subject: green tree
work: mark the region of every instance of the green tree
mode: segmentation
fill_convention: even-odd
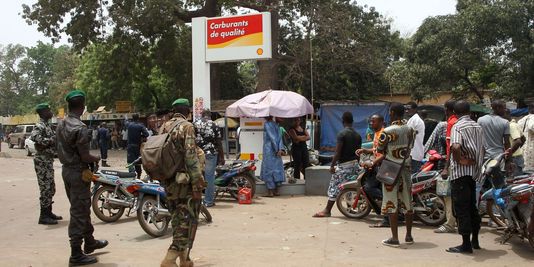
[[[438,91],[453,91],[459,96],[465,97],[472,94],[482,99],[482,90],[493,90],[497,96],[515,99],[519,101],[532,94],[534,87],[534,1],[514,0],[501,1],[483,0],[459,0],[457,6],[457,14],[427,18],[408,42],[409,46],[404,56],[405,61],[396,63],[388,70],[386,75],[392,91],[404,90],[411,92],[414,97],[419,99],[431,97]]]
[[[26,64],[20,64],[26,55],[26,48],[21,45],[14,45],[10,44],[0,48],[0,115],[4,116],[20,114],[21,110],[21,106],[27,106],[27,102],[25,99],[32,95],[29,89],[28,82],[26,75],[27,71],[22,67]]]

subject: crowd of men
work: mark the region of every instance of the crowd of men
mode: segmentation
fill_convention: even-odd
[[[372,161],[362,162],[360,166],[368,169],[365,189],[373,197],[382,199],[382,214],[386,215],[383,221],[370,227],[391,227],[392,237],[382,241],[383,245],[396,247],[400,245],[397,228],[399,220],[404,220],[407,228],[405,239],[406,244],[413,244],[414,240],[411,231],[413,217],[411,189],[411,175],[420,171],[425,154],[431,150],[435,150],[446,158],[441,175],[445,179],[449,179],[451,188],[450,196],[445,197],[447,222],[434,231],[438,233],[449,233],[458,232],[462,237],[462,244],[445,250],[451,253],[472,253],[474,249],[480,249],[478,237],[481,219],[477,209],[481,188],[489,183],[481,173],[483,162],[505,154],[505,172],[510,176],[522,174],[524,170],[534,170],[533,150],[534,116],[534,104],[529,106],[529,114],[517,122],[511,118],[504,101],[496,100],[492,102],[492,113],[473,120],[469,102],[450,100],[445,103],[446,122],[439,122],[428,119],[426,112],[422,112],[424,119],[419,116],[416,103],[412,102],[405,105],[391,104],[389,112],[389,126],[385,127],[384,118],[377,114],[370,117],[370,126],[366,141],[372,142],[372,148],[361,148],[362,138],[352,129],[353,119],[352,113],[346,111],[342,117],[344,128],[338,133],[335,154],[330,168],[332,176],[327,193],[328,199],[326,207],[312,217],[328,217],[339,193],[339,185],[348,181],[360,156],[367,154],[372,156]],[[393,185],[380,184],[375,177],[384,160],[392,161],[404,165]],[[500,187],[505,185],[504,179],[500,181],[493,181],[494,185]],[[408,115],[408,120],[403,119]]]
[[[93,136],[80,118],[85,109],[86,94],[78,89],[66,94],[65,100],[68,105],[68,115],[58,122],[56,131],[53,130],[49,122],[53,115],[47,103],[38,104],[35,109],[40,118],[30,138],[35,142],[36,152],[34,160],[40,191],[40,201],[41,211],[38,224],[55,224],[63,218],[52,213],[53,198],[55,191],[53,161],[56,153],[62,165],[62,175],[66,193],[70,203],[70,218],[68,232],[70,240],[71,254],[68,265],[74,266],[96,263],[98,258],[89,254],[108,245],[108,241],[95,239],[93,234],[94,230],[90,216],[91,195],[90,188],[92,175],[101,160],[103,166],[107,166],[107,142],[109,131],[104,123],[100,126],[96,135],[100,142],[101,155],[94,155],[90,153],[91,140]],[[160,128],[160,133],[169,133],[172,141],[182,155],[177,167],[179,172],[187,173],[188,179],[183,180],[167,178],[162,180],[162,184],[166,190],[173,233],[173,241],[160,266],[177,266],[178,258],[181,266],[192,266],[188,251],[193,233],[191,229],[192,221],[198,217],[198,211],[191,213],[191,206],[202,200],[202,192],[206,184],[204,180],[197,150],[197,141],[212,165],[221,164],[222,150],[218,129],[209,118],[211,114],[205,111],[201,120],[196,122],[197,130],[187,119],[190,113],[189,101],[185,99],[178,99],[172,103],[174,116]],[[126,125],[127,137],[127,161],[131,162],[139,157],[141,144],[150,134],[139,121],[139,117],[135,114],[130,122]],[[213,174],[206,174],[211,185],[211,193],[209,189],[205,201],[208,206],[213,206]],[[141,171],[139,165],[138,178]],[[214,173],[216,168],[212,167]]]
[[[447,222],[436,230],[437,233],[458,232],[462,237],[462,245],[446,249],[452,253],[472,253],[474,249],[480,249],[478,237],[480,221],[476,203],[480,189],[485,184],[481,171],[483,160],[505,153],[506,157],[506,171],[517,174],[527,169],[534,170],[534,104],[529,107],[530,114],[516,122],[509,117],[503,101],[497,100],[492,103],[493,113],[482,117],[476,122],[471,118],[470,105],[465,101],[449,101],[445,105],[447,121],[432,124],[433,131],[424,128],[429,124],[418,115],[416,103],[411,102],[406,105],[392,104],[389,111],[389,126],[385,127],[384,117],[374,114],[370,119],[370,127],[374,135],[367,137],[372,143],[372,148],[362,149],[362,138],[353,128],[353,115],[347,111],[342,117],[344,128],[338,135],[335,155],[330,168],[332,175],[325,209],[316,213],[313,217],[329,217],[339,191],[339,185],[345,181],[362,154],[370,154],[372,159],[361,166],[369,169],[371,174],[376,174],[385,160],[402,165],[397,182],[391,185],[382,184],[382,190],[378,189],[380,182],[370,174],[366,186],[371,193],[382,197],[382,213],[386,215],[378,227],[390,227],[392,236],[382,241],[382,245],[398,247],[400,243],[398,235],[398,221],[404,219],[407,229],[404,241],[408,244],[413,244],[412,227],[413,215],[411,189],[411,175],[419,171],[425,154],[430,148],[446,155],[446,163],[442,172],[443,177],[451,180],[451,196],[446,198]],[[47,103],[40,104],[35,108],[40,118],[31,136],[37,151],[34,160],[40,191],[40,208],[39,224],[55,224],[63,218],[52,212],[53,197],[55,193],[53,158],[57,154],[62,165],[62,175],[70,205],[70,220],[68,230],[71,248],[70,265],[94,264],[97,260],[91,253],[108,245],[107,241],[94,239],[90,215],[91,192],[90,187],[92,174],[102,160],[102,166],[107,166],[107,141],[110,134],[105,124],[101,125],[96,134],[100,148],[100,156],[89,153],[92,136],[80,118],[85,109],[86,94],[76,89],[65,96],[68,107],[68,115],[58,123],[57,130],[53,131],[48,122],[53,116]],[[180,266],[192,266],[188,251],[191,233],[191,222],[197,214],[191,214],[191,202],[202,202],[202,190],[207,186],[203,203],[209,207],[214,205],[214,190],[215,166],[224,163],[220,129],[211,119],[211,113],[206,110],[198,121],[189,122],[190,105],[187,99],[178,99],[172,103],[172,116],[156,131],[149,133],[136,114],[125,127],[122,136],[127,140],[127,162],[132,162],[139,157],[142,142],[152,134],[168,133],[182,155],[177,167],[179,173],[187,173],[188,179],[166,179],[162,182],[167,194],[173,233],[173,242],[160,266],[177,266],[175,261],[180,260]],[[277,124],[268,120],[265,127],[272,126],[272,130],[266,132],[264,139],[270,136],[272,140],[264,143],[275,145],[271,152],[274,158],[280,158],[282,144]],[[275,180],[279,175],[261,173],[271,194],[275,195],[281,181]],[[201,167],[197,146],[202,150],[206,161],[205,167]],[[139,165],[135,170],[140,178],[141,170]],[[264,168],[271,173],[274,169]]]

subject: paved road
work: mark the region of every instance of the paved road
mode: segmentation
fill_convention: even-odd
[[[217,206],[210,210],[214,218],[214,223],[200,226],[192,255],[197,266],[421,266],[532,266],[534,251],[524,242],[514,239],[511,243],[502,245],[497,242],[498,232],[485,226],[482,231],[481,244],[484,249],[472,255],[452,255],[443,251],[448,247],[459,244],[460,236],[453,234],[434,234],[431,228],[417,224],[414,230],[415,244],[411,246],[403,245],[398,249],[380,246],[380,241],[389,235],[389,229],[371,229],[367,226],[380,219],[376,216],[360,221],[346,220],[336,209],[332,218],[322,219],[310,218],[313,213],[321,209],[326,201],[324,197],[295,196],[270,199],[257,197],[252,205],[239,205],[231,201],[217,202]],[[5,215],[0,217],[0,266],[66,266],[69,253],[67,231],[68,219],[68,204],[60,175],[60,164],[55,162],[57,190],[54,211],[67,218],[55,226],[38,225],[38,190],[31,157],[25,157],[23,150],[9,149],[3,144],[0,160],[0,201]],[[117,223],[105,224],[93,216],[96,237],[109,239],[111,245],[97,254],[100,262],[94,266],[158,266],[170,242],[170,235],[155,239],[150,237],[143,232],[135,218],[122,217]],[[110,163],[118,167],[123,166],[124,151],[112,151]]]

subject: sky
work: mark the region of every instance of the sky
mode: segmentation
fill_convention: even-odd
[[[416,32],[418,28],[426,17],[440,15],[455,13],[456,0],[357,0],[358,4],[363,5],[374,6],[378,12],[393,20],[393,29],[401,32],[401,36],[407,37]],[[17,43],[26,46],[33,46],[40,40],[46,43],[50,43],[50,39],[37,31],[37,25],[29,26],[20,15],[22,11],[22,4],[26,4],[30,5],[38,1],[36,0],[1,0],[0,17],[0,45],[6,45],[10,43]],[[61,43],[66,45],[67,41],[63,36]]]

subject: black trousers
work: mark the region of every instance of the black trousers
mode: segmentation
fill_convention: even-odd
[[[134,144],[129,144],[127,147],[127,162],[128,164],[136,160],[140,157],[140,145]],[[140,176],[142,172],[142,169],[140,164],[137,164],[133,167],[135,168],[135,172]],[[134,170],[130,170],[128,171],[132,171]]]
[[[303,146],[293,146],[292,149],[293,164],[294,170],[294,176],[295,180],[300,178],[300,172],[306,173],[304,171],[309,165],[309,155],[307,147]]]
[[[86,182],[82,180],[82,172],[79,166],[74,168],[63,166],[62,170],[62,174],[66,191],[66,193],[70,203],[70,220],[68,230],[71,247],[76,247],[81,245],[84,240],[87,243],[93,243],[95,239],[93,236],[94,229],[91,220],[90,213],[91,201],[90,182]]]
[[[476,204],[476,183],[471,176],[464,176],[451,181],[451,195],[453,203],[453,212],[457,220],[458,228],[458,233],[461,235],[471,234],[480,230],[481,219]]]
[[[101,155],[101,159],[105,161],[106,159],[107,161],[108,151],[108,145],[107,141],[102,141],[102,139],[99,143]]]

